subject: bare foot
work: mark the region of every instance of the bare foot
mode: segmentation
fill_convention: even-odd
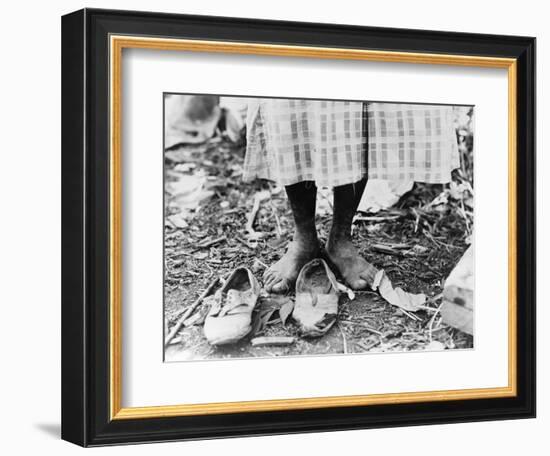
[[[303,242],[297,241],[293,241],[288,245],[287,252],[274,264],[267,269],[263,277],[265,290],[273,293],[284,293],[291,290],[294,286],[300,271],[304,265],[313,259],[319,256],[319,247],[315,239],[315,243],[309,245]]]
[[[371,286],[377,271],[377,269],[360,256],[357,249],[350,240],[341,240],[337,241],[328,241],[326,251],[329,258],[338,269],[340,273],[350,287],[355,290],[361,290]]]

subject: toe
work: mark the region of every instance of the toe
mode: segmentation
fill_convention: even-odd
[[[368,285],[370,286],[374,281],[375,276],[377,271],[375,270],[368,270],[366,271],[365,271],[360,274],[360,278],[367,282]]]
[[[284,284],[287,280],[274,270],[270,275],[264,282],[264,288],[270,292],[279,293],[284,292]],[[277,291],[281,289],[283,291]]]
[[[361,278],[356,278],[358,279],[350,280],[349,283],[350,287],[355,290],[361,290],[367,288],[368,284],[367,281]]]
[[[264,289],[269,292],[272,292],[274,287],[281,279],[277,276],[274,274],[270,274],[264,281]]]
[[[271,268],[269,268],[265,270],[263,274],[263,280],[265,281],[269,280],[269,279],[273,274],[273,272]]]
[[[271,286],[273,285],[273,283],[278,281],[279,279],[280,281],[280,277],[276,271],[272,271],[272,270],[268,272],[270,273],[264,276],[264,285]]]
[[[272,286],[276,281],[276,276],[275,278],[272,274],[265,279],[264,280],[264,288],[269,291],[272,287]]]
[[[281,279],[273,284],[272,284],[271,288],[271,292],[276,293],[283,293],[289,290],[289,288],[288,281],[285,279]]]

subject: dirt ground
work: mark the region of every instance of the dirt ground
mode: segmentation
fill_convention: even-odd
[[[295,342],[287,347],[252,347],[249,337],[237,344],[220,348],[211,347],[204,337],[201,323],[182,328],[165,350],[165,361],[244,357],[260,357],[473,348],[473,338],[442,323],[437,310],[440,304],[443,281],[468,247],[473,225],[472,195],[446,198],[438,204],[432,203],[449,186],[416,184],[393,208],[372,214],[358,213],[353,228],[354,241],[364,257],[378,268],[383,268],[394,284],[410,292],[427,294],[428,298],[425,308],[415,313],[406,312],[385,302],[378,293],[367,291],[357,293],[353,302],[343,293],[340,298],[338,321],[326,335],[317,339],[298,338],[297,328],[290,317],[284,325],[275,309],[290,297],[276,298],[262,294],[254,317],[263,319],[254,336],[296,336]],[[165,333],[169,332],[181,316],[215,278],[227,276],[230,271],[239,266],[250,267],[259,280],[266,267],[276,261],[285,251],[285,246],[292,234],[292,218],[283,190],[264,180],[244,185],[241,180],[244,146],[217,137],[205,144],[181,147],[165,152],[165,188],[180,181],[183,176],[203,179],[200,188],[183,204],[169,192],[165,192],[166,221],[165,234]],[[463,154],[463,169],[455,172],[454,180],[458,183],[468,181],[472,185],[471,146],[467,141],[461,145]],[[317,222],[320,241],[326,240],[331,220],[330,207],[321,195],[319,199],[320,212]],[[253,223],[257,235],[252,238],[245,228],[254,204],[254,197],[267,191],[272,194],[261,202]],[[203,315],[207,310],[202,303],[195,311]]]

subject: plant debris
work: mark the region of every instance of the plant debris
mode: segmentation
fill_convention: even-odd
[[[451,185],[432,185],[415,183],[393,206],[355,214],[352,239],[363,257],[383,272],[393,290],[379,283],[377,290],[353,291],[340,287],[338,322],[325,336],[315,339],[302,339],[292,316],[293,296],[261,296],[253,315],[253,330],[249,337],[231,346],[210,347],[202,333],[200,310],[209,303],[202,295],[216,277],[225,277],[238,266],[250,267],[259,280],[266,268],[280,258],[293,233],[293,220],[284,191],[269,181],[241,182],[245,146],[218,135],[203,143],[174,147],[165,153],[165,181],[164,278],[166,335],[172,335],[166,348],[166,360],[302,355],[473,348],[473,337],[445,324],[437,310],[441,304],[444,282],[471,242],[473,230],[473,180],[472,141],[470,116],[457,116],[457,131],[462,167],[454,171]],[[330,228],[332,210],[330,192],[323,190],[317,200],[323,209],[317,212],[316,221],[320,242],[326,242]],[[291,345],[250,345],[254,337],[295,337]]]

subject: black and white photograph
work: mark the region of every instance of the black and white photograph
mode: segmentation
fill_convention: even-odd
[[[550,231],[550,160],[541,145],[550,111],[550,90],[539,90],[550,77],[550,29],[543,2],[530,0],[515,4],[466,0],[449,5],[431,0],[379,2],[224,1],[64,0],[57,2],[7,2],[3,10],[2,133],[2,287],[2,455],[71,456],[89,447],[95,456],[125,455],[260,456],[332,456],[349,450],[375,456],[461,456],[484,451],[498,456],[539,455],[549,446],[550,396],[542,385],[550,383],[549,289],[544,282],[550,271],[550,240],[542,233]]]
[[[473,234],[474,230],[474,106],[372,101],[241,97],[224,95],[164,93],[164,362],[243,358],[453,350],[474,348]]]

